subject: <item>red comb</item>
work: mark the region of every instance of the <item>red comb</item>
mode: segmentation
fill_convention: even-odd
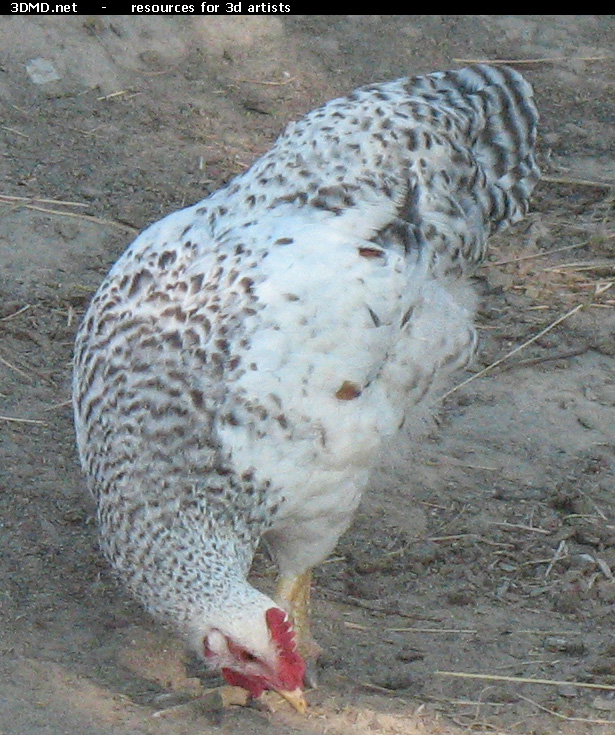
[[[270,608],[265,614],[267,625],[273,639],[278,646],[280,659],[280,678],[287,689],[292,691],[297,688],[302,688],[305,671],[305,663],[296,649],[296,636],[289,616],[279,608]]]
[[[266,613],[266,621],[273,638],[278,644],[283,651],[295,651],[296,645],[295,634],[290,620],[287,614],[282,610],[278,608],[270,608]]]

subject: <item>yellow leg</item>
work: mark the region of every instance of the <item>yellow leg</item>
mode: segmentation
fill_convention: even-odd
[[[321,648],[314,640],[311,633],[310,618],[310,599],[312,572],[309,570],[300,575],[279,577],[276,593],[276,600],[291,616],[296,633],[299,653],[307,660],[315,659],[321,654]]]

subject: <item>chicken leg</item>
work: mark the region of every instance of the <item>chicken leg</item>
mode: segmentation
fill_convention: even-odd
[[[316,679],[314,670],[315,662],[322,653],[322,649],[316,642],[311,634],[310,613],[310,603],[312,572],[310,569],[300,575],[281,575],[278,581],[275,597],[276,601],[290,614],[297,637],[297,647],[299,652],[306,661],[306,682],[311,686],[315,686]]]

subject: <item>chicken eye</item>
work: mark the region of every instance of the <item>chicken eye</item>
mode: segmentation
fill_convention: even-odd
[[[227,644],[229,653],[237,659],[243,663],[248,663],[257,661],[258,657],[242,646],[239,645],[227,637]]]

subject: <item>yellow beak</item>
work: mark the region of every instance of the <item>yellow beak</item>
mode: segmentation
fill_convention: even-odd
[[[296,690],[290,691],[276,690],[278,694],[291,704],[292,707],[301,714],[306,714],[308,706],[301,689],[297,688]]]

